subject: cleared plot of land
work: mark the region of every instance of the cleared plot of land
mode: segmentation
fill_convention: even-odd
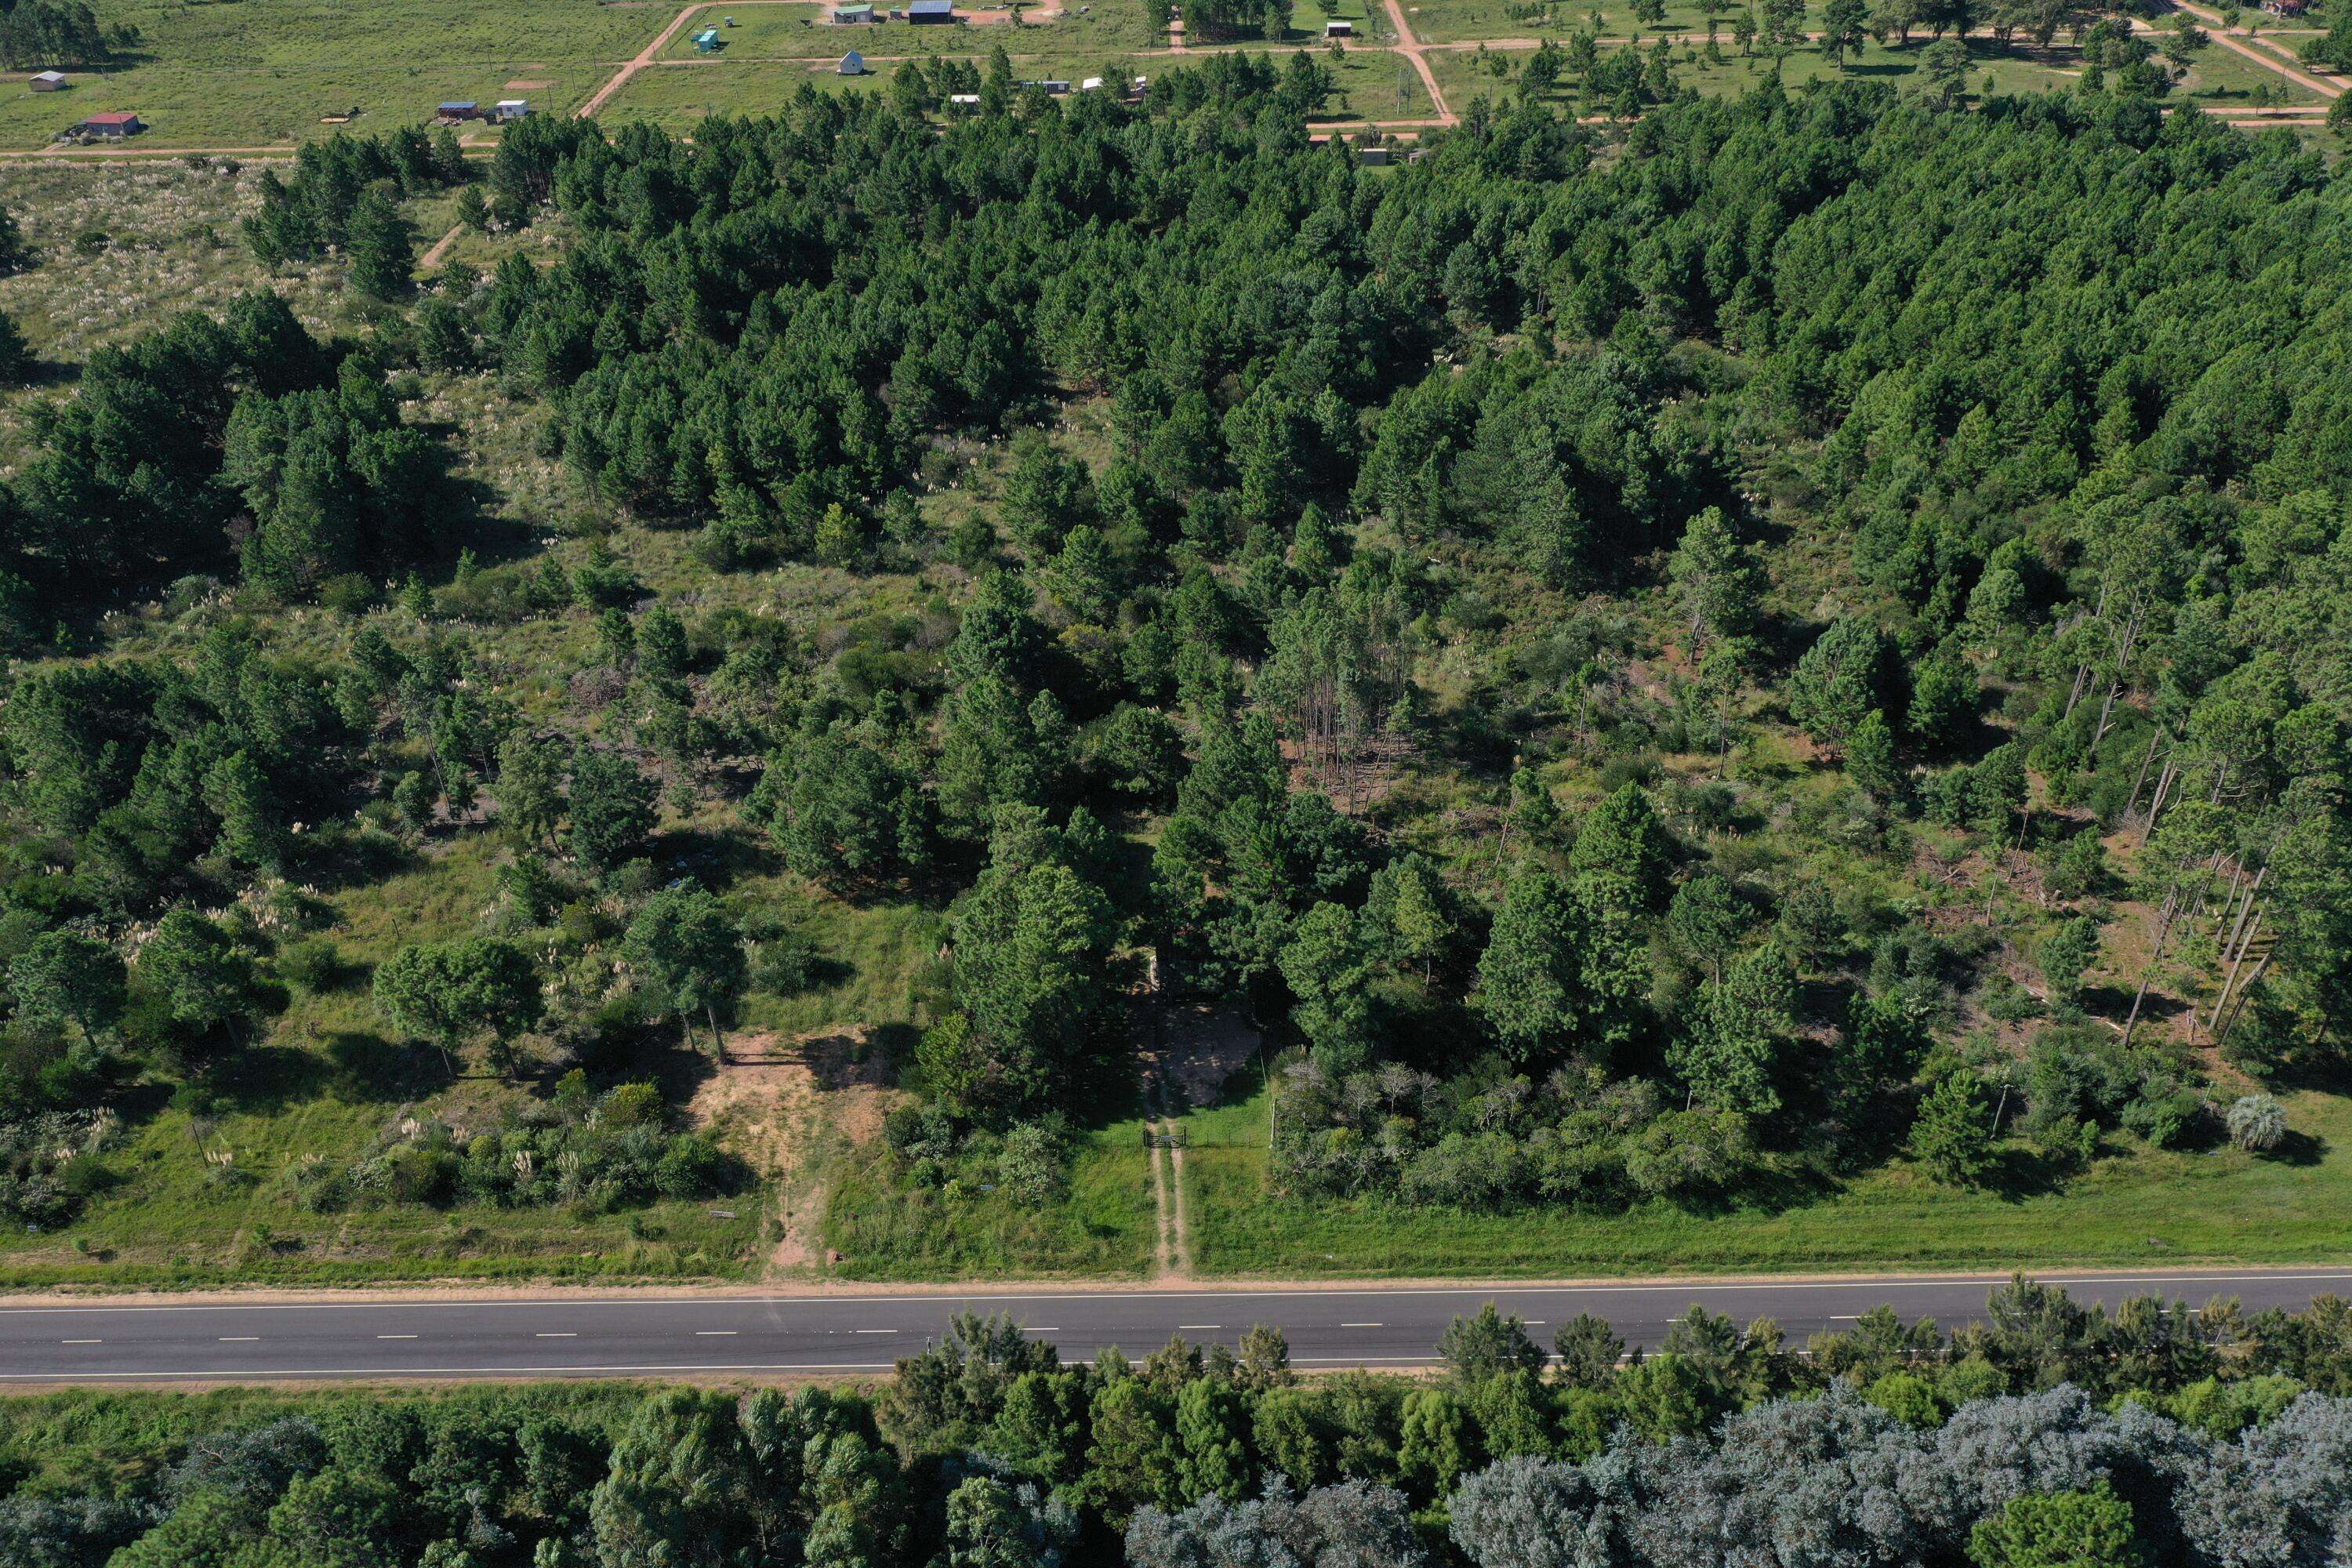
[[[1713,18],[1726,50],[1730,49],[1734,22],[1745,10],[1744,5],[1700,3],[1696,0],[1668,0],[1663,23],[1643,23],[1624,0],[1607,0],[1604,4],[1533,3],[1518,0],[1407,0],[1406,18],[1417,39],[1426,43],[1544,37],[1560,38],[1574,31],[1595,30],[1608,37],[1683,36],[1703,39]]]
[[[2315,93],[2225,49],[2205,49],[2176,90],[2176,100],[2220,111],[2269,103],[2320,103]],[[1970,40],[1967,87],[1972,99],[1991,91],[2011,95],[2071,89],[2083,73],[2077,51],[1996,45],[1990,40]],[[1915,91],[1923,86],[1918,71],[1927,36],[1918,36],[1908,47],[1871,44],[1837,65],[1811,46],[1777,61],[1783,86],[1803,87],[1811,82],[1882,82]],[[1528,49],[1429,49],[1428,59],[1447,102],[1458,110],[1477,97],[1509,98],[1527,67]],[[1747,91],[1771,75],[1772,58],[1744,56],[1727,40],[1722,40],[1722,62],[1707,59],[1704,43],[1677,42],[1671,53],[1675,79],[1711,98]],[[1606,113],[1606,103],[1591,102],[1576,81],[1564,79],[1547,101],[1571,113]]]
[[[735,60],[669,66],[638,72],[598,116],[603,124],[645,120],[676,131],[719,114],[755,115],[778,113],[804,84],[824,91],[879,90],[886,87],[896,61],[870,58],[866,75],[841,77],[831,59],[763,62]],[[1315,119],[1332,121],[1423,118],[1433,112],[1427,91],[1404,57],[1378,49],[1354,49],[1337,59],[1318,54],[1336,72],[1338,90]],[[1108,80],[1154,70],[1154,57],[1071,53],[1013,56],[1013,73],[1021,79],[1081,80],[1097,75]],[[974,65],[985,67],[985,56],[970,56]],[[1267,51],[1285,58],[1290,50]]]
[[[870,57],[982,53],[1000,43],[1015,54],[1047,48],[1142,49],[1150,46],[1157,37],[1136,0],[1106,0],[1083,12],[1075,3],[1060,15],[1014,25],[1009,12],[984,12],[985,21],[964,25],[916,24],[888,20],[861,25],[832,25],[830,5],[759,5],[733,7],[719,3],[699,10],[665,50],[663,58],[672,59],[836,58],[852,48]],[[722,48],[709,55],[697,47],[695,35],[716,27]]]
[[[425,121],[439,101],[523,96],[552,112],[573,108],[668,18],[662,11],[583,0],[528,0],[489,8],[449,0],[399,0],[372,7],[309,0],[238,0],[235,3],[173,5],[105,4],[97,6],[101,23],[136,25],[144,40],[127,66],[103,73],[72,73],[76,85],[67,92],[35,95],[16,76],[0,79],[0,146],[33,147],[89,112],[136,110],[151,127],[146,140],[159,145],[252,146],[331,134],[320,117],[361,109],[352,129],[370,132]],[[546,84],[509,90],[514,81]]]
[[[1365,0],[1298,0],[1293,6],[1289,26],[1292,39],[1316,40],[1324,37],[1327,22],[1339,19],[1350,23],[1354,37],[1375,41],[1394,37],[1383,7],[1375,3],[1368,5]]]
[[[2254,1156],[2234,1149],[2168,1153],[2137,1146],[2054,1186],[2036,1180],[2022,1144],[2008,1151],[2016,1183],[2000,1189],[1966,1193],[1935,1186],[1899,1164],[1830,1186],[1791,1172],[1777,1203],[1763,1182],[1748,1204],[1712,1214],[1653,1204],[1618,1214],[1552,1208],[1474,1213],[1376,1202],[1314,1200],[1271,1193],[1265,1183],[1266,1101],[1262,1093],[1186,1120],[1188,1192],[1196,1268],[1203,1276],[1439,1277],[1594,1276],[1721,1271],[1813,1272],[1905,1268],[2126,1267],[2167,1264],[2314,1262],[2352,1257],[2352,1237],[2342,1219],[2352,1195],[2352,1101],[2315,1093],[2285,1100],[2298,1138],[2276,1156]]]
[[[2329,100],[2287,75],[2217,45],[2210,45],[2194,57],[2186,79],[2176,90],[2204,107],[2222,110],[2254,108],[2265,103],[2279,105],[2322,105]]]

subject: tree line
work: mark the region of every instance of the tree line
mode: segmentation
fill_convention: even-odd
[[[287,1396],[238,1422],[173,1396],[79,1394],[18,1402],[0,1417],[12,1488],[0,1501],[0,1544],[26,1568],[147,1568],[204,1561],[359,1568],[625,1568],[914,1563],[1012,1568],[1097,1561],[1173,1568],[1278,1563],[1657,1568],[1739,1562],[1797,1568],[1861,1562],[2093,1568],[2318,1565],[2351,1517],[2346,1307],[2330,1298],[2300,1313],[2131,1299],[2109,1313],[2022,1279],[1992,1293],[1984,1320],[1948,1334],[1881,1308],[1793,1352],[1768,1321],[1742,1328],[1695,1307],[1653,1348],[1627,1347],[1597,1318],[1569,1320],[1549,1352],[1492,1304],[1445,1331],[1436,1375],[1297,1375],[1278,1331],[1253,1328],[1235,1347],[1174,1342],[1137,1362],[1112,1351],[1076,1367],[1007,1320],[964,1316],[881,1387],[750,1391],[549,1385],[416,1397],[341,1392]]]

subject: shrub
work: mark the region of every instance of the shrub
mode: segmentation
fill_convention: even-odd
[[[355,970],[332,941],[316,937],[288,945],[278,955],[276,967],[282,977],[315,994],[339,990],[351,984]]]
[[[2230,1140],[2241,1148],[2257,1152],[2276,1149],[2284,1142],[2288,1130],[2284,1110],[2275,1098],[2264,1092],[2240,1098],[2227,1111],[2226,1121]]]

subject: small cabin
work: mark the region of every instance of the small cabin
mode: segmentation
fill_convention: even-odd
[[[1083,92],[1090,92],[1101,90],[1105,83],[1101,76],[1084,78],[1079,84],[1079,90]]]
[[[1391,160],[1391,150],[1385,146],[1358,147],[1356,153],[1356,161],[1360,166],[1374,167],[1387,167]]]
[[[977,108],[982,100],[978,93],[955,93],[949,96],[948,102],[952,106],[965,108]]]
[[[89,135],[104,139],[123,139],[139,133],[146,129],[137,113],[130,111],[112,111],[90,115],[81,123],[80,130]]]
[[[692,41],[698,52],[706,54],[715,52],[724,47],[717,26],[709,26],[693,35]]]
[[[831,13],[832,24],[860,26],[875,22],[875,8],[871,4],[857,3],[836,5]]]
[[[1334,18],[1327,20],[1323,37],[1327,38],[1352,37],[1354,34],[1352,22],[1349,20]]]
[[[958,20],[953,10],[952,0],[911,0],[907,8],[908,21],[917,24],[937,24],[950,23]]]
[[[471,121],[480,118],[479,104],[475,100],[455,100],[439,103],[436,108],[436,118],[443,121]]]
[[[494,105],[489,117],[493,121],[509,122],[527,118],[532,110],[527,100],[499,100]]]
[[[45,70],[30,76],[29,86],[33,91],[41,92],[56,91],[66,89],[69,84],[64,73],[54,70]]]
[[[839,76],[856,77],[865,75],[866,66],[862,56],[858,51],[851,50],[843,57],[837,68]]]

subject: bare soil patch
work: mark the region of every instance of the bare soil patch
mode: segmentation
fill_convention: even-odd
[[[770,1257],[770,1275],[797,1271],[824,1261],[817,1233],[826,1197],[822,1184],[812,1180],[814,1152],[829,1135],[858,1145],[877,1136],[892,1100],[884,1062],[867,1030],[860,1026],[788,1040],[764,1030],[730,1036],[726,1043],[729,1065],[702,1079],[688,1102],[687,1114],[694,1125],[713,1130],[724,1144],[751,1165],[773,1192],[782,1231]]]

